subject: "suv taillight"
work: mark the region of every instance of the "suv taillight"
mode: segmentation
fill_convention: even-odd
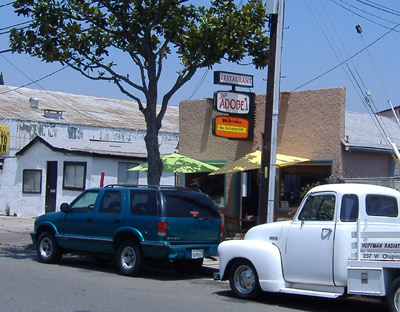
[[[161,236],[166,236],[167,228],[167,222],[166,220],[162,220],[158,222],[158,235]]]
[[[220,228],[220,238],[222,241],[224,226],[223,222],[221,219]]]

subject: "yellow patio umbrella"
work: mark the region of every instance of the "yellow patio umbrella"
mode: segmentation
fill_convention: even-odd
[[[176,153],[166,155],[161,158],[163,165],[163,172],[178,173],[189,173],[206,172],[210,172],[214,171],[218,169],[218,167],[209,164],[186,156]],[[131,171],[148,171],[148,163],[145,163],[129,169],[127,170]]]
[[[261,165],[261,151],[257,150],[257,151],[247,154],[243,157],[226,165],[215,171],[210,173],[210,175],[230,173],[258,169],[260,169]],[[309,161],[309,159],[281,154],[276,154],[276,167],[283,167],[295,164],[297,163]]]

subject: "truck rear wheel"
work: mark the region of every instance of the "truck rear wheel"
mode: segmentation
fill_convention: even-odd
[[[387,298],[388,310],[392,312],[400,312],[400,277],[396,277],[390,285],[387,292]]]
[[[242,259],[234,263],[231,269],[229,278],[230,286],[235,295],[240,298],[245,299],[255,299],[260,295],[261,291],[260,287],[257,273],[253,265],[247,260]]]

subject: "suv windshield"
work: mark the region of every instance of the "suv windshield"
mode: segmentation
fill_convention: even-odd
[[[167,217],[188,217],[211,218],[220,218],[219,213],[214,204],[209,197],[199,192],[187,192],[167,191],[163,191],[166,200],[167,212]]]

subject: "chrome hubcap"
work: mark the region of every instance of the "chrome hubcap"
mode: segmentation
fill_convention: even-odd
[[[394,296],[393,301],[394,299],[394,306],[396,309],[396,311],[400,311],[400,288],[398,288],[395,293]]]
[[[53,249],[52,242],[49,238],[45,237],[47,238],[42,239],[40,245],[40,252],[43,257],[49,257],[51,254]]]
[[[131,247],[125,247],[122,252],[121,255],[121,262],[122,266],[126,269],[130,269],[135,265],[136,257],[134,249]]]
[[[247,293],[251,292],[254,288],[255,287],[256,279],[255,274],[252,268],[247,265],[243,265],[239,267],[238,267],[236,271],[235,272],[234,280],[236,287],[239,291],[243,293]]]

